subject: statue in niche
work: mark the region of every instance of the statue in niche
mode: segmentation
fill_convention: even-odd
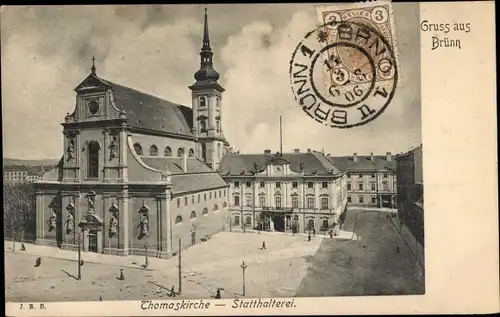
[[[114,236],[117,232],[118,226],[118,222],[115,216],[116,215],[112,215],[109,224],[109,235],[110,237]]]
[[[113,136],[110,143],[109,148],[109,159],[111,160],[116,157],[117,157],[117,146],[116,144],[117,140],[116,136]]]
[[[72,232],[73,232],[74,228],[74,218],[72,214],[70,213],[68,213],[68,215],[66,219],[66,233],[68,234]]]
[[[95,196],[93,195],[89,195],[87,196],[88,204],[88,209],[89,213],[93,213],[95,209]]]
[[[72,138],[70,138],[68,143],[67,152],[68,156],[68,160],[71,160],[74,156],[74,147],[75,149],[74,139]]]
[[[140,232],[139,239],[141,239],[144,237],[149,235],[149,226],[148,215],[146,214],[144,214],[139,225],[137,226],[140,228]]]
[[[49,232],[53,231],[56,227],[57,213],[53,210],[51,215],[47,223],[48,223],[49,228]]]

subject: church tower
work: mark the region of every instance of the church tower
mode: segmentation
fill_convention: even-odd
[[[222,113],[222,95],[224,88],[218,83],[219,73],[213,67],[213,54],[210,44],[207,11],[205,7],[205,13],[203,42],[200,54],[200,69],[193,75],[196,81],[190,88],[192,92],[193,128],[193,132],[197,138],[197,156],[214,170],[217,170],[220,162],[225,150],[229,145],[224,136],[221,123]]]

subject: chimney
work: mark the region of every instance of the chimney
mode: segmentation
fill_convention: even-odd
[[[294,149],[294,153],[297,153],[295,154],[300,153],[300,149]]]
[[[386,160],[388,161],[392,161],[392,157],[391,152],[387,152],[386,155]]]
[[[188,155],[187,151],[184,151],[182,161],[182,168],[185,174],[186,172],[187,174],[187,165]]]
[[[264,154],[271,154],[271,150],[270,149],[266,149],[265,151],[264,149]]]
[[[370,160],[373,161],[374,159],[373,153],[374,152],[370,153]]]
[[[353,156],[353,162],[357,162],[358,160],[357,153],[354,153]]]

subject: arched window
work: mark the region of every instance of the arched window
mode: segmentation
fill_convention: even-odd
[[[98,142],[96,141],[90,141],[88,145],[88,178],[98,178],[99,176],[99,154],[100,146]]]
[[[150,148],[149,153],[150,156],[158,156],[158,149],[156,145],[152,145]]]
[[[196,212],[194,211],[192,211],[190,215],[190,219],[195,219],[196,217]]]
[[[143,155],[143,152],[142,147],[139,143],[135,143],[133,146],[135,151],[137,155]]]
[[[172,151],[170,147],[168,146],[166,146],[164,150],[164,156],[170,157],[171,155],[172,157]]]
[[[208,209],[205,207],[202,212],[203,217],[204,216],[208,215]]]
[[[200,132],[206,132],[206,120],[202,119],[204,120],[200,120]]]
[[[219,132],[220,130],[220,122],[218,119],[216,122],[216,132]]]
[[[191,149],[189,151],[189,157],[194,157],[194,151],[195,150]]]
[[[181,216],[177,216],[175,220],[175,224],[182,223],[183,220]]]
[[[222,155],[221,150],[221,145],[222,144],[218,143],[217,148],[217,154],[218,156],[216,157],[221,158],[221,153]]]
[[[219,209],[218,205],[216,204],[215,203],[213,210],[216,211]]]
[[[199,102],[199,106],[201,107],[205,107],[206,105],[206,97],[200,97]]]
[[[184,147],[183,149],[182,147],[178,149],[177,154],[178,157],[183,157],[184,153]]]
[[[227,202],[224,201],[223,204],[223,208],[226,208],[227,206]]]

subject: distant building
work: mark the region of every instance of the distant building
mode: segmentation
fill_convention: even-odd
[[[327,156],[332,163],[342,171],[347,173],[347,190],[348,196],[347,200],[349,205],[396,208],[397,202],[397,193],[396,162],[389,151],[384,155],[375,155],[372,153],[367,156],[362,156],[355,153],[351,156]]]
[[[285,232],[306,232],[310,230],[327,231],[335,225],[340,215],[345,209],[347,201],[346,175],[341,171],[321,153],[309,151],[301,154],[298,149],[293,153],[278,153],[272,154],[270,149],[261,154],[231,154],[223,157],[220,167],[220,175],[230,184],[229,193],[229,208],[232,227],[238,227]]]
[[[401,219],[419,242],[424,246],[424,210],[423,206],[424,202],[423,173],[423,155],[422,144],[420,146],[396,157],[397,167],[397,177],[399,206],[398,211]]]
[[[3,167],[3,177],[4,183],[16,184],[25,183],[25,179],[28,174],[27,168],[24,166],[15,165],[9,166],[8,165]]]
[[[39,180],[44,170],[52,168],[54,166],[35,166],[13,165],[5,165],[3,174],[4,178],[4,183],[8,184],[12,184],[33,183]]]

